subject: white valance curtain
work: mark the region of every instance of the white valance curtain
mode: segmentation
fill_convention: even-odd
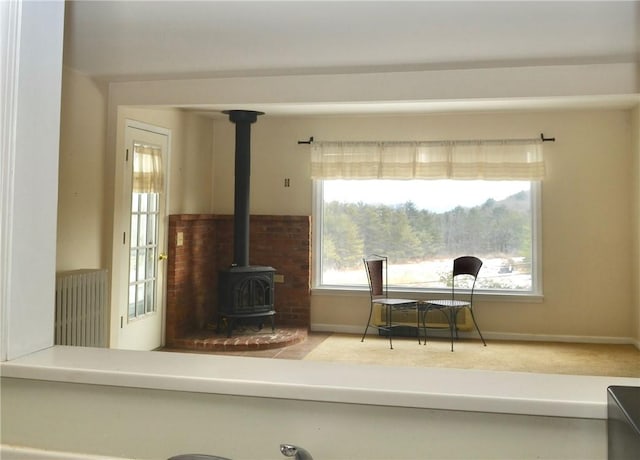
[[[134,144],[133,167],[133,177],[132,190],[136,193],[161,193],[163,190],[163,182],[162,153],[161,149],[154,146],[139,144]]]
[[[476,140],[468,141],[364,142],[312,141],[311,146],[311,176],[315,179],[453,179],[476,180],[542,180],[545,173],[542,140],[534,139],[524,140]]]

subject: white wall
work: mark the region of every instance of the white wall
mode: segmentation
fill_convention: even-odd
[[[60,125],[60,149],[58,187],[58,216],[56,262],[56,270],[60,271],[87,268],[99,268],[108,266],[109,256],[107,252],[106,238],[109,233],[106,227],[105,196],[105,178],[104,173],[106,149],[106,103],[107,87],[72,69],[64,67],[63,71],[62,86],[62,99]]]
[[[48,382],[3,378],[1,387],[3,403],[2,443],[38,448],[143,459],[165,459],[180,453],[201,453],[243,460],[283,458],[277,447],[284,442],[303,446],[318,460],[369,460],[502,458],[507,459],[606,459],[606,422],[602,420],[510,415],[288,400]],[[50,429],[53,419],[57,429]]]
[[[3,30],[2,77],[2,167],[0,173],[2,192],[0,243],[0,319],[3,327],[0,342],[0,360],[10,359],[53,345],[53,310],[55,258],[58,152],[64,2],[4,2],[1,9]],[[15,33],[5,42],[9,30]]]
[[[608,266],[630,270],[631,231],[630,226],[631,159],[629,110],[617,110],[560,112],[539,110],[558,96],[569,106],[580,107],[585,104],[604,103],[621,95],[638,93],[635,64],[575,65],[523,68],[384,73],[380,74],[283,76],[112,83],[109,98],[108,137],[109,149],[115,148],[115,129],[118,107],[125,105],[216,105],[220,108],[241,108],[267,111],[252,128],[255,159],[252,170],[252,213],[309,214],[311,209],[311,189],[308,174],[308,159],[296,141],[314,136],[318,139],[378,137],[458,138],[479,137],[530,137],[542,132],[559,139],[556,144],[548,147],[554,160],[543,193],[543,211],[545,303],[537,304],[497,303],[478,309],[484,331],[551,338],[588,338],[629,341],[631,335],[631,272],[615,278]],[[340,117],[299,117],[296,121],[269,119],[269,104],[315,104],[320,108],[336,102],[361,109],[407,103],[412,110],[429,100],[437,107],[482,107],[489,98],[499,111],[425,116],[407,115],[373,121],[371,117],[351,116],[346,124]],[[214,122],[214,212],[231,212],[231,164],[233,127],[226,119]],[[312,299],[312,321],[326,326],[361,324],[366,300],[363,296],[357,305],[349,298]],[[523,98],[538,110],[500,112]],[[290,175],[292,188],[282,187],[283,178]],[[589,268],[579,275],[572,266]],[[572,260],[576,254],[583,265]],[[611,304],[617,313],[611,315]]]
[[[311,137],[321,140],[416,140],[496,138],[532,138],[542,132],[558,141],[544,144],[548,174],[542,185],[542,248],[544,300],[540,302],[516,302],[482,301],[477,304],[477,316],[483,330],[494,335],[534,337],[612,340],[628,340],[633,337],[632,266],[631,248],[633,244],[631,209],[633,196],[632,164],[633,160],[631,115],[629,110],[576,110],[385,116],[284,117],[264,115],[252,127],[252,174],[251,209],[254,214],[295,214],[310,215],[312,211],[312,184],[310,178],[309,147],[296,142]],[[359,296],[313,295],[312,300],[312,323],[319,328],[339,330],[346,327],[361,328],[368,311],[368,294]],[[234,129],[227,120],[215,120],[215,139],[214,212],[232,213]],[[282,181],[286,177],[291,178],[291,188],[285,188]]]
[[[252,214],[267,215],[311,215],[311,199],[312,189],[310,175],[309,145],[298,145],[296,141],[306,139],[324,125],[331,122],[331,118],[304,117],[300,118],[282,117],[274,117],[267,114],[259,117],[257,122],[251,125],[251,175],[250,204]],[[213,195],[213,212],[221,214],[234,214],[235,125],[225,118],[213,121],[214,131],[214,141],[213,146],[214,158]],[[284,178],[291,178],[290,187],[284,187]],[[352,124],[354,119],[347,118],[345,123]]]
[[[115,157],[124,149],[124,122],[129,118],[172,130],[170,189],[169,193],[170,213],[210,213],[212,205],[212,127],[209,119],[176,109],[123,107],[119,109],[118,138],[118,151],[106,151],[106,113],[107,99],[105,86],[88,77],[65,67],[63,77],[63,99],[61,125],[57,255],[57,270],[66,270],[96,267],[109,267],[111,263],[111,246],[114,206],[114,179]]]
[[[251,209],[254,214],[311,215],[312,199],[308,146],[296,142],[313,136],[317,139],[436,139],[534,137],[542,132],[558,141],[546,144],[548,176],[543,185],[543,278],[545,298],[543,302],[480,302],[477,307],[481,328],[491,336],[580,340],[628,341],[636,335],[633,325],[635,310],[631,252],[635,236],[629,209],[633,209],[633,121],[630,110],[589,110],[462,113],[455,114],[287,117],[265,114],[252,127],[252,170]],[[173,133],[170,186],[170,213],[231,213],[233,209],[233,167],[235,126],[224,117],[211,120],[174,109],[121,106],[115,112],[117,129],[104,160],[104,169],[100,169],[99,149],[84,148],[87,162],[94,155],[96,172],[88,169],[69,181],[79,183],[84,176],[104,178],[105,207],[102,219],[96,211],[83,214],[72,206],[76,200],[69,196],[60,206],[60,223],[70,219],[72,224],[58,224],[62,228],[76,228],[89,214],[93,220],[84,224],[89,228],[102,227],[102,242],[85,239],[86,244],[63,245],[63,234],[59,238],[59,264],[75,269],[88,258],[104,252],[110,255],[115,160],[122,137],[123,118],[130,118],[172,129]],[[314,296],[312,300],[312,322],[317,329],[348,330],[361,327],[367,308],[367,296]],[[74,143],[74,133],[82,130],[81,120],[98,120],[102,113],[98,91],[92,83],[73,73],[67,81],[77,94],[94,95],[97,104],[83,105],[78,98],[62,114],[77,125],[63,131],[62,146]],[[122,89],[117,85],[111,96],[112,108]],[[71,158],[61,155],[61,176]],[[284,178],[290,178],[291,187],[283,187]],[[61,196],[68,185],[61,183]],[[142,91],[141,96],[153,98]]]

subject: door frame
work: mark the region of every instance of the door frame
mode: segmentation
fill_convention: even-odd
[[[164,208],[165,214],[162,224],[165,228],[163,237],[159,244],[159,252],[167,253],[168,247],[168,231],[170,175],[172,135],[170,129],[133,119],[125,118],[122,122],[118,121],[119,128],[117,138],[115,177],[114,185],[113,229],[111,277],[110,326],[110,348],[121,348],[120,331],[128,319],[126,315],[122,316],[122,301],[126,302],[128,290],[128,283],[123,283],[129,270],[128,257],[123,256],[126,251],[122,250],[123,238],[125,234],[129,237],[130,229],[130,204],[131,196],[127,194],[127,183],[126,176],[129,172],[126,162],[127,138],[127,129],[132,128],[166,136],[167,147],[165,152],[166,164],[164,170],[164,180],[166,193]],[[160,345],[165,346],[166,326],[166,303],[167,263],[164,267],[165,273],[162,280],[162,304],[157,307],[161,310],[161,330]]]

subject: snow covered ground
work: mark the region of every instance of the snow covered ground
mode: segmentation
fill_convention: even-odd
[[[483,258],[483,266],[480,271],[476,288],[485,289],[508,289],[529,290],[531,286],[531,268],[529,263],[522,258],[512,258],[494,257],[492,258]],[[391,262],[389,266],[389,284],[397,286],[423,288],[442,288],[447,286],[447,279],[451,276],[452,266],[452,259],[435,259],[416,263],[395,265]],[[368,285],[364,268],[357,270],[326,270],[323,277],[323,285]]]

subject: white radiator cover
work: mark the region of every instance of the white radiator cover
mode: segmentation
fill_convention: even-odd
[[[55,321],[55,345],[66,345],[96,347],[107,347],[107,318],[108,278],[106,269],[84,269],[56,273],[56,291],[55,304],[56,308]]]

